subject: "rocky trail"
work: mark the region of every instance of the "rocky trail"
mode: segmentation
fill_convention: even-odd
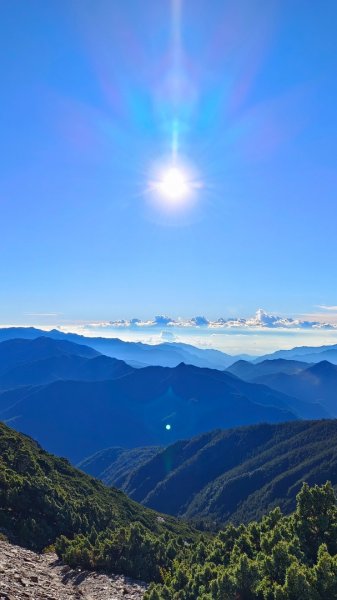
[[[41,555],[0,540],[0,600],[138,600],[142,599],[146,587],[143,583],[133,581],[123,576],[110,576],[71,568],[62,564],[54,553]]]

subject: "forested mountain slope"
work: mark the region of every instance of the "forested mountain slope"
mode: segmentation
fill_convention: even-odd
[[[124,469],[123,477],[118,473],[121,486],[130,497],[148,506],[164,512],[202,521],[211,525],[232,521],[239,522],[257,518],[278,504],[286,513],[294,509],[296,494],[304,481],[321,484],[330,479],[337,488],[337,420],[325,421],[301,421],[272,425],[263,424],[224,431],[217,430],[185,441],[180,441],[160,451],[138,468]],[[113,466],[108,470],[110,483],[114,483]]]
[[[121,489],[131,472],[135,470],[161,451],[162,447],[151,446],[138,448],[128,449],[117,447],[113,447],[98,452],[84,460],[79,462],[76,466],[80,469],[92,476],[101,479],[107,485],[111,485]]]
[[[157,514],[132,501],[123,493],[113,488],[108,488],[98,481],[71,466],[67,460],[48,454],[33,440],[0,423],[0,528],[14,541],[30,548],[39,550],[52,543],[62,534],[71,537],[77,533],[90,532],[93,527],[98,531],[111,527],[126,525],[137,521],[151,532],[172,531],[178,533],[187,533],[189,528],[169,517],[160,520]]]
[[[7,536],[9,541],[38,551],[54,543],[57,553],[71,565],[77,565],[79,560],[85,568],[94,567],[85,546],[99,542],[101,554],[99,558],[100,567],[116,574],[125,574],[138,579],[149,581],[161,581],[161,569],[168,567],[180,547],[198,538],[199,534],[185,523],[166,515],[162,515],[145,508],[131,500],[120,491],[108,487],[73,467],[64,459],[47,454],[36,442],[0,423],[0,536]]]

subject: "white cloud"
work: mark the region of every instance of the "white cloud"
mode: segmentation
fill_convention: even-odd
[[[333,311],[333,312],[337,311],[337,305],[331,305],[333,306],[325,305],[318,305],[318,308],[328,311]]]
[[[176,319],[163,315],[157,315],[153,319],[145,320],[141,320],[137,318],[117,320],[107,322],[93,323],[86,326],[89,329],[102,329],[106,330],[127,329],[140,330],[165,327],[170,328],[213,330],[235,330],[239,329],[248,330],[259,330],[280,329],[287,330],[326,329],[337,330],[337,324],[333,322],[327,322],[318,315],[313,319],[293,318],[271,314],[262,309],[258,309],[253,316],[246,318],[241,317],[231,318],[219,318],[212,321],[203,316],[197,316],[185,319],[181,318]]]

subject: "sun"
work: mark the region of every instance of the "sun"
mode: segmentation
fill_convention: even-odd
[[[180,167],[172,166],[166,169],[156,183],[157,191],[163,196],[169,200],[174,202],[178,202],[188,196],[191,190],[187,175]]]
[[[166,215],[180,215],[187,214],[196,204],[200,196],[200,192],[204,185],[198,173],[193,165],[185,159],[174,158],[163,159],[152,167],[152,176],[148,183],[146,190],[150,202],[157,210]]]

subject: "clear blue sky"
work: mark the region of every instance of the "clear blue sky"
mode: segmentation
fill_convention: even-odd
[[[0,26],[1,129],[0,144],[0,305],[1,323],[43,323],[88,321],[138,317],[144,320],[158,314],[189,317],[201,314],[211,319],[253,315],[258,307],[284,316],[319,312],[318,305],[336,305],[337,209],[337,1],[316,2],[305,0],[186,0],[182,2],[179,56],[174,55],[180,31],[172,31],[172,3],[168,0],[29,0],[2,0]],[[156,164],[165,162],[170,151],[173,122],[179,127],[179,155],[202,183],[192,205],[172,216],[148,198],[147,188]],[[174,70],[179,70],[179,91],[172,93]],[[40,315],[56,313],[58,317]]]

